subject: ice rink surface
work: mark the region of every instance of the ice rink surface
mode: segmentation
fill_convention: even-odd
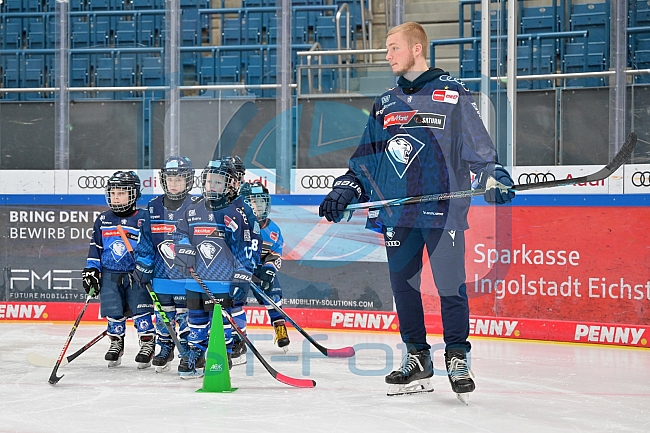
[[[318,382],[315,389],[296,389],[275,381],[249,351],[247,364],[232,369],[232,385],[239,389],[231,394],[196,393],[203,379],[181,380],[176,374],[177,359],[169,372],[158,374],[152,368],[138,371],[134,359],[138,346],[134,329],[129,326],[122,366],[108,369],[103,358],[109,342],[105,339],[58,371],[65,375],[55,387],[46,383],[52,369],[33,366],[26,359],[30,352],[57,358],[71,328],[71,324],[0,324],[0,432],[59,432],[66,433],[89,432],[272,432],[550,432],[650,432],[650,354],[647,350],[473,338],[471,367],[476,377],[477,388],[466,407],[456,399],[444,374],[443,348],[440,336],[431,336],[436,374],[432,380],[434,393],[388,397],[383,376],[401,362],[402,352],[398,334],[309,331],[324,346],[334,348],[353,345],[358,355],[349,359],[325,358],[292,329],[290,351],[286,355],[271,343],[271,327],[248,329],[258,349],[276,370],[292,377],[308,377]],[[101,332],[105,327],[81,323],[67,353],[71,354]]]

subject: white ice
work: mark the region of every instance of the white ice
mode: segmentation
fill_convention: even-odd
[[[170,372],[156,374],[152,368],[139,372],[133,359],[137,350],[135,331],[129,328],[122,367],[108,369],[103,357],[109,343],[106,338],[58,372],[65,375],[55,387],[46,383],[52,369],[33,366],[27,362],[27,354],[33,352],[57,358],[71,327],[67,324],[0,324],[0,432],[105,432],[116,433],[232,431],[239,432],[515,432],[633,432],[650,431],[650,357],[647,350],[473,338],[471,364],[478,388],[471,394],[469,407],[456,400],[445,375],[440,336],[430,336],[436,370],[432,383],[435,389],[433,393],[388,397],[383,377],[391,369],[398,367],[402,356],[398,334],[310,331],[326,347],[356,346],[357,355],[350,359],[323,358],[294,330],[289,331],[292,341],[288,355],[271,344],[271,328],[250,328],[249,332],[263,356],[281,373],[295,377],[308,377],[318,382],[315,389],[296,389],[275,381],[249,351],[248,364],[232,369],[232,385],[239,389],[232,394],[196,393],[203,380],[180,380],[175,372],[178,359]],[[103,330],[102,326],[81,323],[67,353],[72,353]]]

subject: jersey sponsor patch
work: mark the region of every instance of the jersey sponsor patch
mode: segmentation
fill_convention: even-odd
[[[228,215],[224,215],[224,224],[234,232],[237,231],[238,227],[237,223],[231,218]]]
[[[174,232],[175,228],[175,225],[171,224],[152,224],[151,227],[151,232],[154,233],[170,233]]]
[[[390,126],[397,125],[403,125],[409,123],[413,117],[417,112],[417,110],[410,110],[412,111],[407,111],[393,112],[389,113],[384,117],[383,128],[385,129]]]
[[[119,231],[117,230],[102,230],[102,237],[106,238],[111,237],[119,237],[120,235]]]
[[[193,233],[194,235],[203,236],[208,236],[213,233],[213,232],[215,228],[213,227],[205,227],[197,226],[193,228]]]
[[[275,242],[277,242],[279,238],[279,234],[277,232],[271,231],[269,234],[270,238]]]
[[[438,89],[433,92],[432,96],[432,100],[437,102],[441,102],[453,104],[457,104],[459,98],[459,94],[457,91],[449,90]]]
[[[446,121],[446,116],[444,115],[433,113],[417,113],[407,124],[403,125],[403,128],[427,128],[444,129]]]

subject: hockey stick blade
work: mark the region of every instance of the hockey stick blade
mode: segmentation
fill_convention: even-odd
[[[35,366],[41,367],[45,367],[52,368],[56,363],[57,359],[31,352],[27,354],[27,359],[29,363]],[[100,340],[108,333],[105,329],[102,333],[95,337],[81,348],[74,353],[64,358],[61,362],[59,367],[65,366],[86,351]]]
[[[602,180],[607,178],[620,168],[631,155],[637,143],[637,133],[631,132],[628,136],[624,144],[612,160],[602,169],[592,174],[579,177],[526,184],[521,184],[511,187],[510,190],[515,191],[522,191],[571,185]],[[371,209],[437,201],[480,196],[485,193],[485,189],[470,190],[394,199],[381,200],[377,201],[351,204],[346,207],[346,210]]]
[[[267,362],[240,328],[236,324],[230,315],[222,308],[222,314],[227,320],[235,331],[242,339],[264,367],[272,376],[272,377],[280,382],[294,387],[303,388],[314,388],[316,384],[315,380],[307,379],[293,378],[282,374],[278,372]],[[206,294],[213,302],[217,303],[216,299],[210,290],[197,273],[191,267],[189,273]]]
[[[271,306],[286,320],[290,322],[310,343],[326,356],[331,357],[353,357],[355,353],[354,347],[348,347],[337,349],[329,349],[324,347],[317,342],[303,329],[282,309],[263,291],[255,284],[251,282],[251,286],[254,291],[261,296],[263,300],[267,302]]]
[[[63,358],[76,331],[79,324],[87,308],[90,301],[94,294],[94,290],[91,289],[87,299],[84,304],[83,308],[76,319],[56,362],[49,378],[48,381],[49,384],[53,385],[57,384],[64,375],[60,376],[61,377],[57,376],[57,372],[63,360]]]

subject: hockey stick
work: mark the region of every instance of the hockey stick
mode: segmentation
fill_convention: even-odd
[[[501,188],[510,191],[522,191],[571,185],[602,180],[607,178],[615,172],[631,155],[637,143],[637,133],[631,132],[628,136],[624,144],[616,155],[605,167],[596,172],[589,175],[573,178],[523,184],[515,185],[509,188]],[[470,197],[484,195],[485,189],[470,190],[411,197],[397,199],[393,199],[351,204],[346,207],[346,210],[352,210],[374,208],[389,206],[395,206]]]
[[[72,354],[64,358],[61,363],[59,367],[63,367],[75,359],[103,338],[107,333],[106,329],[102,333],[95,337],[87,343],[81,348]],[[31,352],[27,354],[27,359],[29,363],[35,366],[42,367],[53,367],[56,363],[56,359],[39,354]]]
[[[232,327],[247,345],[269,373],[277,380],[288,385],[301,388],[312,388],[316,386],[316,381],[309,379],[302,379],[289,377],[278,372],[267,362],[240,328],[235,323],[231,316],[222,308],[222,314],[228,321]],[[194,270],[193,268],[190,268],[190,274],[201,287],[206,294],[214,303],[219,303],[210,290]]]
[[[294,328],[300,332],[310,343],[326,356],[333,357],[353,357],[355,353],[354,347],[346,347],[338,349],[329,349],[324,347],[317,342],[303,329],[281,308],[262,290],[255,284],[251,282],[251,286],[254,291],[261,296],[263,300],[267,302],[275,310],[294,326]]]
[[[159,300],[150,283],[146,283],[145,287],[149,294],[156,309],[163,321],[163,323],[173,341],[182,357],[185,355],[184,351],[176,334],[176,332],[161,305]],[[121,238],[130,254],[135,260],[135,254],[133,249],[122,226],[118,224],[117,229]]]
[[[57,384],[64,375],[58,377],[57,372],[63,360],[63,358],[80,322],[84,314],[91,299],[94,295],[94,290],[91,288],[90,292],[88,293],[88,297],[81,311],[76,319],[70,332],[65,343],[55,364],[48,381],[49,384],[53,385]]]

